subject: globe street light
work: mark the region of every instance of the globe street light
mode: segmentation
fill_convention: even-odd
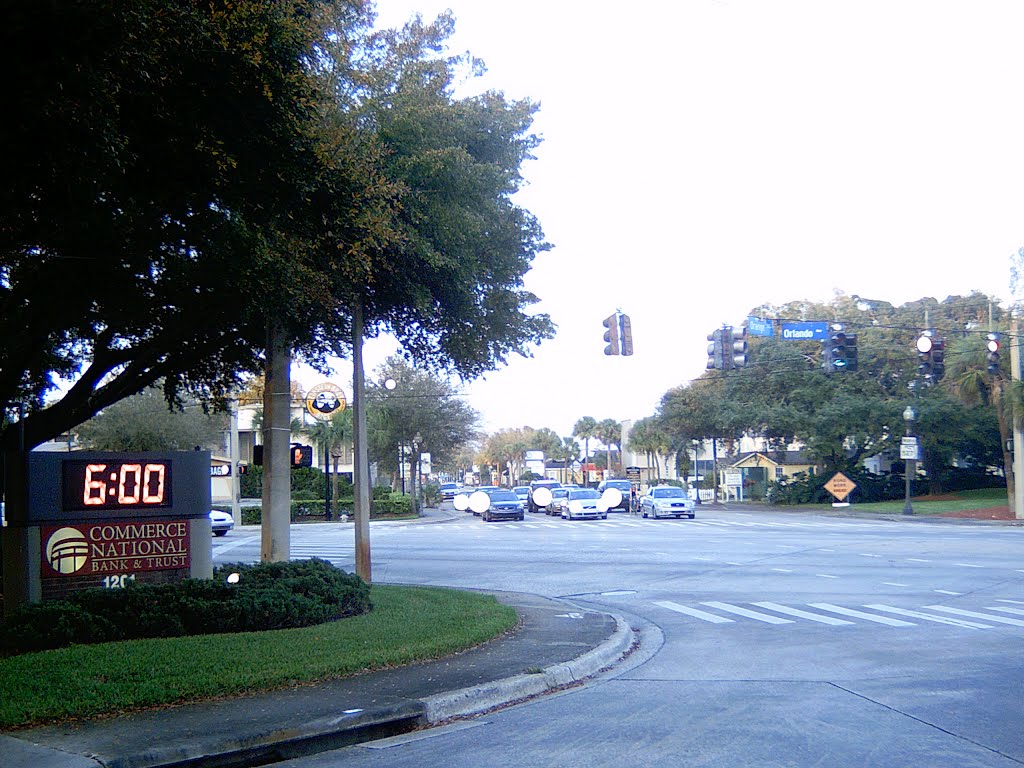
[[[905,504],[902,513],[905,515],[914,515],[911,503],[911,480],[912,472],[916,471],[916,458],[907,458],[905,461]],[[913,423],[916,417],[916,413],[911,406],[907,406],[902,415],[905,422],[905,433],[908,438],[913,435]],[[914,448],[916,456],[917,447],[915,443]]]

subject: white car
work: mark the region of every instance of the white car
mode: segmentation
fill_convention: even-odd
[[[664,485],[650,488],[640,499],[640,511],[644,518],[652,517],[656,519],[662,517],[687,517],[691,519],[695,518],[695,503],[684,489],[676,486]]]
[[[229,531],[233,529],[234,523],[232,515],[226,512],[214,509],[210,511],[209,515],[213,534],[218,537],[226,535]]]
[[[602,502],[601,494],[595,489],[583,488],[571,488],[563,499],[559,501],[561,509],[561,518],[566,519],[607,519],[607,509]]]

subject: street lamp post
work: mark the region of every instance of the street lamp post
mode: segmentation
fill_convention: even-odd
[[[916,459],[908,458],[905,461],[905,504],[901,514],[908,515],[913,515],[914,513],[911,502],[912,473],[916,471]],[[907,406],[902,415],[905,422],[905,433],[907,437],[913,437],[913,423],[916,417],[916,413],[911,406]]]

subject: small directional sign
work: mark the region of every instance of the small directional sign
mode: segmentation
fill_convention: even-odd
[[[837,472],[824,486],[826,490],[841,502],[847,498],[852,491],[856,488],[856,484],[848,478],[841,472]]]

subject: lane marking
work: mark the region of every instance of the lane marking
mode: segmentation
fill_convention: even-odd
[[[932,561],[927,559],[913,558],[907,558],[908,562],[916,562],[927,563]]]
[[[815,603],[810,605],[815,608],[835,613],[891,626],[917,626],[912,622],[908,622],[903,620],[870,614],[853,609],[846,608],[827,603]]]
[[[996,599],[997,602],[1003,602],[1015,604],[1019,604],[1024,605],[1024,601],[1009,599]]]
[[[954,596],[958,596],[962,594],[962,593],[946,590],[935,589],[934,592],[947,595]]]
[[[753,603],[757,606],[778,612],[817,622],[835,626],[844,625],[852,625],[853,622],[813,613],[767,601]]]
[[[990,607],[986,607],[986,610],[993,610],[1005,613],[1008,613],[1016,615],[1024,615],[1024,610],[1019,609],[1002,607],[997,607],[994,606]]]
[[[1005,624],[1024,627],[1024,620],[996,616],[955,608],[936,605],[930,605],[925,608],[953,614]]]
[[[774,568],[770,569],[775,572],[790,573],[794,572],[790,569]]]
[[[908,587],[909,585],[903,583],[887,582],[883,582],[883,585],[898,587]]]
[[[783,619],[765,614],[760,613],[726,603],[714,601],[701,602],[704,605],[766,623],[773,624],[781,624],[794,623],[788,619]]]
[[[986,566],[974,564],[960,563],[953,564],[958,567],[973,568],[985,568]]]
[[[702,611],[698,609],[690,608],[671,601],[655,601],[655,605],[683,614],[709,622],[714,623],[734,623],[733,619],[722,617]]]
[[[816,574],[817,577],[833,579],[841,578],[840,577],[836,575],[822,574]]]
[[[951,619],[944,617],[913,611],[907,610],[879,604],[873,604],[864,606],[871,609],[920,619],[965,628],[984,629],[993,628],[989,625],[981,624],[958,619]]]

